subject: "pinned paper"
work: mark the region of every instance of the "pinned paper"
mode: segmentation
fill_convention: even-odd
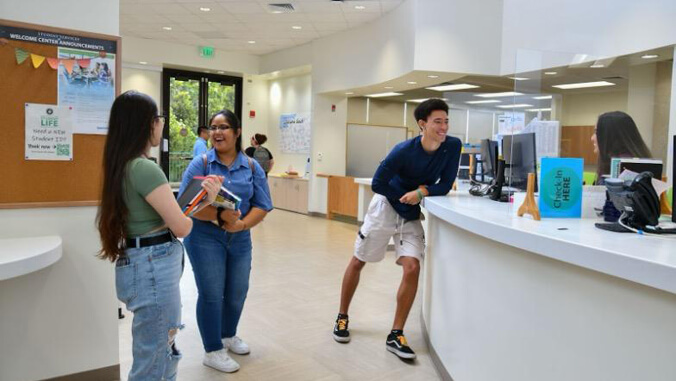
[[[63,59],[65,60],[61,60],[69,75],[70,73],[71,75],[75,62],[75,60],[73,59]]]
[[[15,48],[15,52],[17,63],[18,64],[20,65],[21,64],[28,58],[29,54],[28,52],[20,48]]]
[[[2,46],[6,45],[9,41],[8,39],[4,38],[0,38],[0,46]]]
[[[55,70],[58,69],[59,61],[57,58],[47,58],[48,65],[53,69]]]
[[[89,67],[91,60],[92,59],[79,59],[78,58],[77,63],[80,67],[84,69]]]
[[[36,69],[41,66],[45,59],[45,57],[36,54],[32,54],[33,53],[30,54],[33,65]]]

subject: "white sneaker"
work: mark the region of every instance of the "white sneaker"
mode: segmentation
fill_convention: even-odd
[[[203,360],[203,365],[213,368],[222,372],[231,373],[237,371],[241,366],[227,354],[227,350],[225,348],[220,350],[206,353]]]
[[[234,337],[221,339],[225,348],[231,351],[236,354],[240,355],[244,355],[250,353],[250,349],[248,345],[244,342],[237,336],[232,336]]]

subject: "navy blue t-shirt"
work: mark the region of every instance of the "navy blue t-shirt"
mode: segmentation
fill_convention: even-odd
[[[400,143],[396,145],[379,166],[373,178],[372,187],[373,191],[386,197],[397,213],[406,220],[418,220],[420,213],[420,205],[414,205],[402,204],[399,200],[404,194],[416,189],[421,185],[426,185],[430,196],[444,195],[449,192],[457,174],[461,153],[462,143],[458,138],[447,136],[445,140],[435,152],[430,154],[423,149],[420,136]]]

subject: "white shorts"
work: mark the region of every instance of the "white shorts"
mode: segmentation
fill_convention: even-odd
[[[401,256],[413,257],[422,262],[424,257],[425,241],[421,220],[407,221],[400,217],[390,204],[386,197],[376,193],[371,201],[363,223],[357,235],[355,246],[355,257],[364,262],[379,262],[384,258],[390,238],[394,237],[395,250],[397,262]]]

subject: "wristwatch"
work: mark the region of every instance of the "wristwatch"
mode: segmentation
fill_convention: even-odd
[[[216,216],[218,224],[218,226],[222,228],[225,223],[226,222],[222,219],[221,214],[221,213],[226,209],[220,206],[218,207],[217,208],[217,212]]]

